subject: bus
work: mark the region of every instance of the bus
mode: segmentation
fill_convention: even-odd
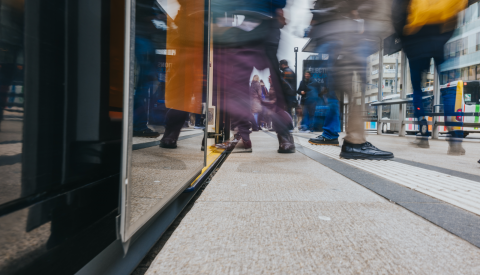
[[[454,81],[440,86],[440,92],[449,89],[455,89],[457,94],[455,105],[456,112],[476,113],[480,112],[480,81]],[[447,118],[452,122],[478,123],[478,126],[462,127],[453,127],[441,126],[438,133],[445,134],[451,131],[458,130],[463,130],[464,137],[471,133],[480,133],[480,121],[479,116],[454,116]],[[443,98],[440,98],[440,112],[443,112]],[[439,121],[444,122],[445,118],[443,117],[439,117]]]

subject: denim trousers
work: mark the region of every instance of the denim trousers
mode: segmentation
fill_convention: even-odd
[[[335,98],[328,98],[328,107],[323,128],[323,132],[322,134],[325,138],[332,139],[338,139],[339,135],[340,130],[341,132],[340,125],[340,108],[339,101]]]
[[[316,107],[316,103],[315,101],[311,102],[306,101],[302,106],[302,111],[303,115],[302,119],[301,126],[303,129],[307,129],[311,131],[313,131],[314,125],[315,111]]]

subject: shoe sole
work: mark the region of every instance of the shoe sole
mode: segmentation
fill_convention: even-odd
[[[308,142],[313,145],[317,145],[318,147],[318,145],[329,146],[335,146],[339,147],[339,144],[338,143],[334,144],[323,143],[319,144],[321,143],[316,143],[309,141]]]
[[[296,149],[291,149],[293,150],[277,150],[278,153],[295,153],[296,151]]]
[[[149,136],[135,135],[132,137],[136,137],[149,138],[157,138],[161,135]]]
[[[412,142],[413,143],[408,144],[411,146],[417,148],[421,148],[428,149],[430,148],[429,144],[425,145],[422,144],[422,145],[417,144]]]
[[[159,147],[169,149],[173,149],[177,148],[176,144],[175,146],[167,146],[160,144]]]
[[[235,150],[230,152],[234,153],[252,153],[252,149],[246,150],[241,150],[241,149],[237,151],[236,152]]]
[[[340,154],[340,158],[347,159],[353,159],[372,160],[387,160],[392,159],[394,158],[393,154],[392,156],[387,156],[383,157],[379,156],[375,156],[360,154],[352,154],[341,152]]]

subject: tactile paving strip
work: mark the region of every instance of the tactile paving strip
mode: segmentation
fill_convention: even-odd
[[[344,159],[339,156],[341,148],[334,146],[323,146],[310,144],[306,138],[296,137],[297,143],[299,143],[304,147],[325,155],[329,157],[382,177],[412,189],[456,206],[474,213],[480,215],[480,183],[478,182],[457,177],[446,174],[393,161],[363,160],[350,160]]]

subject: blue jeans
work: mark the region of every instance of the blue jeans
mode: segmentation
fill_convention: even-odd
[[[328,94],[326,95],[328,108],[325,118],[322,135],[326,138],[331,139],[336,139],[339,137],[340,127],[340,117],[339,102],[336,96],[333,86],[333,78],[331,72],[331,68],[332,68],[337,57],[335,50],[340,46],[340,42],[335,41],[331,41],[323,44],[317,47],[315,51],[320,55],[324,54],[328,54],[329,56],[328,60],[326,61],[328,69],[327,72],[326,85],[328,89]]]
[[[258,121],[259,113],[253,113],[254,118],[257,125],[258,125]]]
[[[452,87],[445,89],[441,90],[441,95],[443,100],[443,104],[445,117],[445,125],[449,128],[447,128],[452,137],[459,138],[463,138],[464,136],[463,130],[454,130],[451,127],[463,127],[463,116],[461,116],[462,120],[462,122],[457,122],[454,124],[460,123],[460,125],[455,125],[453,126],[451,122],[449,121],[449,117],[454,117],[456,116],[455,112],[456,92],[456,87]]]
[[[430,66],[431,57],[425,57],[417,58],[413,55],[409,60],[410,71],[413,93],[414,117],[421,123],[420,128],[422,125],[422,120],[425,115],[425,111],[423,102],[422,97],[422,90],[421,86],[422,76],[422,72],[427,71]],[[437,54],[432,53],[434,61],[437,66],[443,62],[443,58]],[[455,96],[454,94],[453,105],[453,109],[455,102]],[[428,132],[428,126],[427,128],[427,134]]]
[[[312,131],[314,130],[314,120],[315,114],[316,102],[315,101],[311,102],[307,101],[302,105],[302,111],[303,115],[301,124],[302,123],[301,127],[304,129]]]
[[[135,52],[136,62],[139,68],[139,73],[137,77],[137,84],[135,88],[133,118],[133,131],[141,131],[147,129],[148,115],[148,107],[149,91],[151,94],[153,87],[153,79],[155,79],[155,62],[152,61],[155,55],[155,50],[152,43],[149,39],[138,36],[135,39]]]
[[[340,126],[340,108],[339,101],[335,98],[328,98],[328,107],[323,128],[323,132],[322,134],[325,138],[332,139],[338,139],[339,135],[338,133],[341,131]]]

